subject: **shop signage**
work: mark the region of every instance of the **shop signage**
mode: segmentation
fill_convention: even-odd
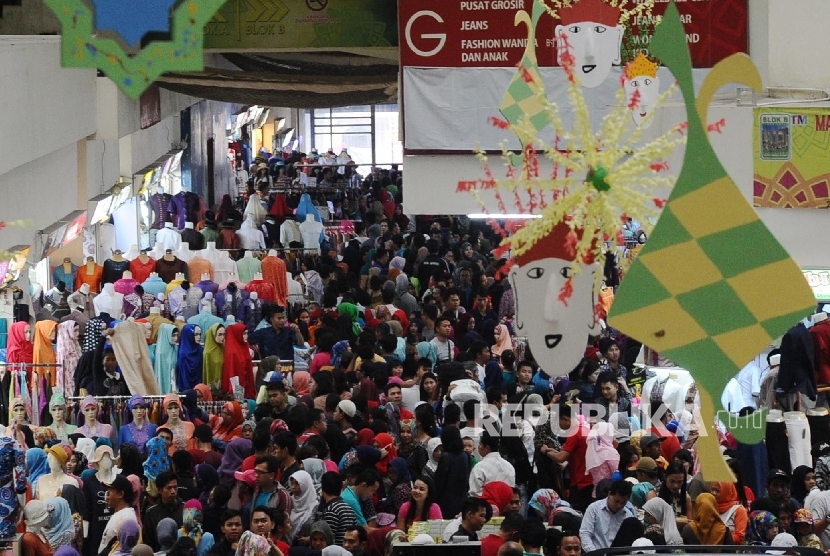
[[[814,294],[817,301],[822,302],[830,302],[830,269],[802,269],[803,274]]]
[[[404,66],[468,68],[473,67],[511,67],[520,62],[528,42],[528,28],[514,23],[523,19],[529,21],[533,0],[400,0],[401,61]],[[707,69],[731,54],[748,51],[748,0],[699,0],[677,4],[685,27],[694,67]],[[622,65],[633,60],[641,50],[647,53],[654,27],[666,9],[667,3],[657,0],[650,16],[632,16],[625,27],[620,48]],[[562,22],[546,14],[539,19],[536,31],[536,52],[539,67],[557,66],[555,33]]]
[[[777,107],[773,108],[755,108],[754,117],[754,205],[758,207],[791,208],[812,208],[825,209],[830,208],[830,174],[827,167],[827,158],[830,153],[830,108]]]
[[[205,38],[205,48],[221,51],[319,49],[344,48],[395,48],[398,44],[398,26],[396,2],[387,0],[228,0],[204,28]]]
[[[8,258],[0,263],[0,289],[4,289],[18,280],[21,274],[26,267],[26,263],[32,246],[24,245],[19,245],[9,249],[6,253]]]

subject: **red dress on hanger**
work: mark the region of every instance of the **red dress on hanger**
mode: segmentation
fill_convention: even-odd
[[[253,280],[244,288],[248,293],[256,292],[259,298],[265,301],[276,302],[276,289],[272,284],[264,280]]]

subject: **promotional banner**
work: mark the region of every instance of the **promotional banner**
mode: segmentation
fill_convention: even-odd
[[[754,137],[754,206],[759,207],[788,208],[812,208],[825,209],[830,208],[830,173],[827,166],[827,158],[830,151],[830,108],[798,108],[776,107],[775,108],[755,108]]]
[[[817,301],[822,302],[830,302],[830,269],[802,269],[803,274],[814,294]]]
[[[228,0],[205,27],[205,48],[226,51],[297,49],[332,48],[395,48],[398,44],[397,10],[396,2],[384,0]]]
[[[518,103],[533,101],[522,93],[521,83],[515,84],[516,66],[528,56],[534,57],[550,99],[556,103],[569,84],[561,69],[561,55],[573,55],[578,78],[585,91],[586,102],[601,123],[601,112],[611,104],[621,83],[638,92],[644,107],[674,82],[670,74],[655,64],[649,50],[652,34],[666,8],[667,2],[581,0],[564,9],[554,0],[539,3],[529,0],[400,0],[400,34],[406,154],[412,155],[442,152],[467,153],[478,147],[498,151],[506,137],[488,124],[489,117],[510,116],[501,111],[504,91],[510,89]],[[693,61],[695,81],[703,78],[708,69],[731,54],[748,51],[748,0],[701,0],[677,3]],[[624,76],[622,68],[639,57],[641,72]]]

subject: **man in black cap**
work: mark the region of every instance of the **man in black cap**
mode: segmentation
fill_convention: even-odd
[[[651,433],[647,433],[642,436],[640,440],[640,446],[643,456],[652,458],[664,471],[668,466],[666,461],[661,455],[662,445],[663,439],[655,434]]]
[[[758,498],[751,504],[751,511],[765,510],[774,512],[779,506],[790,503],[795,509],[799,509],[803,506],[790,495],[791,476],[786,472],[780,469],[773,469],[768,472],[766,483],[767,492],[765,497]]]
[[[137,521],[137,517],[132,504],[135,495],[132,483],[123,475],[118,474],[115,478],[106,493],[106,504],[114,512],[105,528],[98,549],[99,554],[108,548],[109,544],[116,540],[119,528],[123,522],[128,520]]]

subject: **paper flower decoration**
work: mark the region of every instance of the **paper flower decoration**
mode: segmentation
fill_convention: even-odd
[[[563,68],[569,80],[568,97],[575,116],[574,128],[566,129],[560,115],[558,105],[547,98],[537,68],[520,66],[518,74],[523,78],[511,82],[502,105],[502,112],[510,115],[510,120],[490,119],[494,125],[514,132],[525,148],[521,156],[504,150],[503,155],[508,169],[506,178],[495,178],[484,152],[477,153],[485,166],[486,179],[460,182],[457,190],[472,193],[484,208],[480,190],[495,189],[500,212],[509,213],[502,191],[510,196],[519,212],[537,214],[542,218],[530,220],[503,241],[499,250],[520,258],[560,223],[567,222],[572,231],[568,241],[573,254],[572,260],[601,260],[605,240],[615,241],[622,233],[623,221],[632,218],[648,226],[648,220],[656,220],[664,201],[655,195],[655,190],[672,187],[675,178],[668,174],[667,156],[685,141],[684,128],[679,126],[650,142],[642,143],[642,132],[654,116],[652,111],[638,126],[631,125],[630,111],[638,106],[639,98],[636,94],[627,103],[624,87],[617,91],[616,104],[605,117],[601,128],[596,134],[590,126],[590,117],[572,57],[568,55],[569,41],[564,35],[561,39],[565,51]],[[549,143],[542,138],[540,131],[546,121],[552,126],[555,139]],[[540,158],[548,158],[553,168],[551,175],[543,175],[539,167]],[[658,106],[674,93],[676,88],[670,88],[656,99]],[[531,53],[526,53],[523,61],[536,60]],[[562,290],[566,294],[573,284],[569,281]],[[595,281],[598,291],[602,276],[598,274]],[[524,97],[519,101],[517,91]]]
[[[708,140],[705,126],[708,105],[715,90],[729,82],[740,82],[760,91],[762,87],[760,75],[748,56],[737,53],[714,66],[695,99],[690,56],[681,19],[675,5],[671,2],[651,41],[651,52],[676,76],[685,100],[688,118],[688,141],[683,168],[658,224],[618,290],[608,320],[610,325],[650,346],[691,372],[700,392],[702,421],[698,449],[707,481],[732,481],[732,476],[721,455],[714,429],[715,404],[728,381],[751,359],[815,307],[815,299],[798,266],[761,221],[722,166]],[[740,442],[756,443],[765,437],[765,409],[745,418],[724,415],[722,420]]]
[[[93,11],[83,0],[43,0],[62,23],[62,63],[64,67],[89,67],[101,70],[132,98],[137,98],[163,73],[171,71],[199,71],[203,69],[203,31],[205,24],[227,0],[148,0],[147,14],[144,7],[126,8],[121,1],[116,7],[111,0],[92,0]],[[170,31],[171,40],[152,42],[131,56],[129,46],[136,44],[146,33]],[[107,33],[118,38],[106,38]]]

